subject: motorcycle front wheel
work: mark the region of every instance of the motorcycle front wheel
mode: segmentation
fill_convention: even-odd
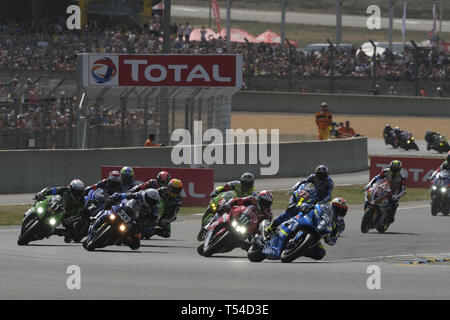
[[[306,233],[299,238],[298,240],[294,240],[296,233],[293,233],[293,237],[287,240],[286,248],[282,251],[280,260],[284,263],[289,263],[301,256],[311,247],[314,242],[314,238],[312,234]]]
[[[226,243],[230,241],[233,236],[233,234],[228,230],[227,229],[220,237],[213,239],[212,243],[210,243],[208,247],[203,249],[203,256],[205,257],[209,257],[211,256],[225,246]]]

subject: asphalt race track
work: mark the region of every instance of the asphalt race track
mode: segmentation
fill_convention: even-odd
[[[57,236],[22,247],[17,246],[18,227],[0,227],[0,299],[206,299],[411,299],[448,299],[450,295],[450,258],[449,241],[450,217],[439,216],[431,217],[428,203],[401,203],[394,225],[384,234],[373,232],[362,234],[359,229],[363,211],[357,206],[351,207],[346,219],[347,228],[334,247],[326,246],[328,253],[323,261],[318,262],[304,257],[288,265],[277,261],[265,261],[261,263],[250,263],[241,249],[208,258],[200,257],[195,250],[198,244],[195,238],[199,225],[199,216],[182,217],[173,224],[173,233],[170,239],[157,238],[143,241],[140,250],[132,251],[125,247],[112,246],[95,252],[89,252],[83,249],[80,244],[66,244]],[[81,273],[81,289],[67,290],[66,283],[69,276],[66,272],[70,265],[79,265]],[[367,282],[372,273],[367,273],[367,268],[372,265],[380,267],[380,289],[367,289]]]

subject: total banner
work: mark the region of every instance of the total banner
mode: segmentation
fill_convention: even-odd
[[[183,206],[207,206],[209,203],[209,195],[214,187],[214,170],[212,169],[173,168],[151,167],[133,167],[135,175],[135,180],[139,182],[144,182],[152,179],[156,179],[157,174],[161,171],[165,171],[169,172],[172,178],[176,178],[181,180],[183,185],[182,198],[183,202]],[[122,166],[101,166],[101,179],[107,178],[109,172],[116,170],[120,172]]]
[[[145,55],[137,54],[113,54],[85,53],[80,56],[82,75],[82,86],[87,87],[96,87],[100,86],[113,87],[219,87],[240,88],[242,84],[242,55],[223,54],[211,55],[149,54]]]
[[[402,162],[403,168],[407,171],[408,175],[406,182],[406,187],[426,188],[430,187],[431,183],[430,178],[434,171],[441,165],[444,160],[439,158],[415,157],[397,157],[375,156],[370,156],[370,179],[380,173],[382,169],[388,167],[390,162],[394,160],[398,160]]]

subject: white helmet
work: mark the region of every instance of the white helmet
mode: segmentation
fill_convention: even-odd
[[[146,190],[145,189],[143,196],[144,201],[147,205],[151,207],[155,206],[158,202],[160,197],[159,192],[155,189],[151,188]]]

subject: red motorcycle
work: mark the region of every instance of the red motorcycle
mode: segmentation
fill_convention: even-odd
[[[206,232],[204,240],[197,249],[198,253],[202,256],[209,257],[216,253],[220,253],[229,252],[238,246],[247,251],[250,245],[249,241],[258,230],[259,225],[263,222],[259,217],[256,206],[251,205],[249,206],[233,206],[229,211],[215,217],[214,219],[209,225],[205,226]]]

